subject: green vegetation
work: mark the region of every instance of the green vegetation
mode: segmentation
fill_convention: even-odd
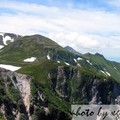
[[[105,59],[104,56],[101,55],[97,53],[95,55],[88,53],[89,54],[84,54],[84,57],[90,61],[93,65],[91,67],[97,71],[99,75],[100,75],[104,74],[100,72],[100,70],[110,73],[111,76],[115,81],[120,82],[120,72],[119,74],[120,68],[120,64],[116,62],[112,62]]]
[[[95,55],[93,54],[88,53],[86,54],[81,54],[69,47],[63,48],[53,41],[48,38],[45,37],[40,35],[34,35],[32,36],[28,36],[22,37],[15,41],[16,42],[11,43],[7,46],[5,46],[4,50],[0,52],[0,63],[3,64],[9,64],[23,67],[24,69],[25,65],[27,67],[31,65],[32,66],[28,68],[34,68],[33,66],[38,64],[38,66],[42,63],[47,60],[47,56],[49,53],[51,60],[58,61],[58,60],[62,63],[66,62],[70,64],[71,65],[75,66],[78,64],[73,60],[76,59],[79,57],[81,57],[84,59],[76,61],[81,65],[83,69],[94,71],[95,71],[98,76],[110,77],[108,76],[107,76],[99,70],[101,70],[110,73],[111,77],[116,81],[119,82],[120,75],[119,70],[120,72],[120,64],[115,62],[112,62],[107,60],[101,55],[97,53]],[[36,57],[37,59],[35,64],[33,63],[27,63],[23,61],[25,58]],[[45,72],[46,68],[44,67],[45,68],[40,68],[44,70],[43,75],[45,77],[47,72]],[[32,71],[28,70],[28,74],[32,75],[32,76],[36,73],[29,73]],[[86,61],[88,60],[90,61],[92,65],[91,65]],[[36,79],[38,74],[35,76],[35,80]],[[40,76],[38,77],[39,79],[40,77]]]
[[[35,35],[33,36],[28,36],[21,38],[18,40],[14,42],[9,44],[9,45],[3,48],[5,49],[1,52],[0,53],[0,63],[4,64],[8,64],[24,66],[28,64],[23,61],[24,59],[32,57],[36,57],[37,59],[37,61],[43,61],[47,59],[47,55],[49,54],[51,58],[51,59],[56,60],[68,61],[70,60],[72,64],[73,60],[71,58],[76,55],[74,55],[69,52],[65,50],[60,46],[58,44],[47,38],[39,35]]]
[[[3,113],[0,112],[0,120],[5,120]]]
[[[47,60],[45,61],[41,63],[42,62],[38,63],[32,63],[32,64],[22,68],[23,69],[18,70],[18,72],[23,74],[27,74],[33,77],[34,80],[36,80],[42,84],[45,84],[47,82],[48,78],[48,74],[50,70],[57,68],[58,64],[56,62]]]
[[[72,66],[67,66],[63,64],[59,64],[54,61],[51,61],[47,60],[41,63],[34,63],[19,70],[17,72],[30,75],[33,77],[35,84],[33,84],[32,82],[31,87],[32,98],[35,104],[37,99],[38,93],[38,91],[42,91],[42,93],[44,93],[45,98],[49,104],[48,106],[50,107],[50,108],[54,106],[55,109],[58,109],[65,112],[66,111],[68,111],[70,107],[70,102],[72,102],[82,104],[88,104],[88,100],[90,100],[85,98],[87,97],[83,97],[83,93],[82,92],[83,86],[85,86],[85,88],[89,88],[90,82],[95,76],[98,80],[99,78],[99,81],[104,82],[104,78],[108,79],[103,75],[98,74],[98,72],[93,69],[89,69]],[[65,70],[66,81],[67,87],[68,85],[67,92],[68,90],[67,94],[70,98],[69,102],[62,101],[56,93],[54,94],[52,93],[56,92],[54,90],[57,73],[57,69],[59,65],[63,66],[64,72]],[[69,79],[70,74],[68,70],[72,68],[75,73]],[[80,78],[77,77],[77,74],[78,70],[80,74]],[[112,78],[108,78],[110,79]]]
[[[120,82],[120,64],[115,62],[107,61],[103,56],[98,53],[94,55],[89,53],[82,55],[70,48],[66,50],[51,40],[45,37],[38,35],[34,35],[32,36],[26,36],[21,38],[5,47],[3,51],[0,52],[0,63],[21,66],[22,68],[16,72],[29,75],[31,76],[30,87],[31,92],[30,101],[30,114],[34,120],[45,119],[47,120],[47,117],[53,118],[56,117],[56,119],[61,115],[65,116],[69,114],[71,104],[89,104],[93,96],[92,89],[93,86],[96,85],[96,91],[99,92],[101,98],[100,98],[103,103],[111,103],[111,99],[113,95],[112,88],[112,84],[116,81]],[[17,83],[15,76],[12,79],[6,75],[6,77],[0,76],[0,106],[4,104],[5,108],[6,118],[9,120],[14,120],[15,116],[12,114],[15,110],[20,113],[20,120],[26,120],[28,116],[27,115],[24,103],[23,104],[23,99],[20,92],[13,82]],[[23,60],[31,57],[35,57],[38,59],[32,63],[25,63]],[[4,117],[2,113],[0,113],[0,120],[4,120]],[[105,74],[100,71],[109,72],[111,76]],[[45,113],[45,107],[49,110],[48,114]],[[51,60],[46,59],[48,54],[50,56]],[[64,61],[70,64],[69,66],[65,65]],[[82,57],[82,60],[77,60],[78,57]],[[59,59],[60,63],[56,63]],[[103,94],[102,89],[105,89]],[[78,62],[80,66],[77,66]],[[104,97],[105,94],[108,97]],[[76,59],[76,61],[73,60]]]

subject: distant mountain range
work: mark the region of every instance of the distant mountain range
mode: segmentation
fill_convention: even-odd
[[[120,100],[120,63],[115,62],[107,60],[104,56],[98,53],[94,54],[89,53],[83,54],[76,51],[68,45],[65,49],[52,40],[48,38],[41,35],[24,36],[8,33],[2,33],[1,31],[0,36],[0,72],[0,113],[1,119],[14,120],[61,120],[70,120],[71,118],[69,113],[71,104],[118,104]]]

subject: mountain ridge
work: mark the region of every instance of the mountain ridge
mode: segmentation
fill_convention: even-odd
[[[4,47],[0,53],[1,60],[0,61],[1,64],[7,64],[21,66],[19,67],[25,66],[30,64],[32,63],[25,60],[33,58],[35,59],[32,62],[41,62],[48,59],[49,60],[53,60],[59,63],[62,63],[66,65],[71,65],[86,68],[93,70],[98,71],[98,74],[103,74],[107,77],[108,75],[113,77],[116,81],[120,81],[120,80],[118,80],[120,76],[119,72],[120,68],[120,64],[116,62],[113,62],[108,60],[102,55],[98,53],[94,54],[89,53],[83,54],[80,53],[74,50],[73,48],[69,47],[70,46],[64,48],[52,40],[48,38],[41,35],[35,34],[37,35],[32,35],[22,36]],[[9,33],[5,33],[8,35],[9,35]]]
[[[52,40],[46,37],[39,35],[29,35],[27,36],[22,36],[18,38],[12,42],[10,42],[1,49],[0,56],[0,65],[6,65],[19,66],[19,69],[13,72],[2,68],[0,68],[0,115],[2,119],[13,120],[71,120],[70,109],[71,105],[74,104],[120,104],[120,63],[114,62],[108,60],[102,55],[98,53],[94,54],[80,54],[72,48],[67,49],[62,47],[58,44]]]

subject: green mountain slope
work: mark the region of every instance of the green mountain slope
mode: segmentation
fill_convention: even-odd
[[[115,62],[111,61],[108,60],[104,58],[104,56],[97,53],[95,54],[94,55],[89,53],[90,54],[84,54],[84,57],[92,63],[92,67],[94,67],[97,71],[98,69],[100,73],[102,70],[102,74],[105,74],[106,76],[110,76],[114,78],[116,81],[120,82],[120,63]]]
[[[56,43],[48,38],[45,37],[40,35],[34,35],[32,36],[28,36],[22,37],[16,41],[12,43],[11,43],[5,47],[4,47],[0,53],[0,63],[15,64],[20,65],[18,64],[23,65],[28,64],[24,62],[24,60],[31,57],[35,57],[36,59],[35,63],[36,62],[39,61],[43,61],[47,59],[48,59],[47,56],[49,56],[49,59],[55,60],[58,61],[65,62],[69,61],[70,64],[75,64],[73,58],[77,56],[67,51]]]
[[[98,74],[103,75],[107,77],[111,76],[115,81],[120,82],[120,63],[114,62],[115,61],[110,61],[106,59],[105,58],[104,56],[98,53],[94,54],[88,53],[81,55],[81,53],[79,53],[80,54],[79,56],[80,58],[76,61],[82,66],[80,67],[90,68],[88,69],[94,70],[98,72]],[[78,53],[74,52],[75,50],[69,47],[71,49],[67,49],[68,51],[74,54],[78,54]]]
[[[106,77],[111,77],[117,81],[119,82],[120,80],[120,65],[119,63],[106,60],[103,56],[98,53],[94,54],[86,53],[87,54],[82,54],[76,51],[72,48],[68,46],[64,48],[63,48],[55,42],[50,39],[40,35],[33,35],[31,36],[27,36],[21,37],[16,40],[8,45],[4,47],[0,53],[0,63],[2,64],[6,64],[15,65],[23,67],[32,63],[23,61],[25,60],[25,59],[33,57],[36,58],[34,62],[41,62],[41,63],[46,60],[53,60],[56,62],[68,65],[71,65],[80,67],[88,69],[90,69],[93,71],[97,71],[98,74],[103,75]]]
[[[13,72],[0,68],[0,114],[2,119],[13,120],[17,119],[28,120],[71,120],[70,112],[70,108],[72,104],[114,104],[119,103],[120,99],[120,65],[119,63],[106,60],[103,55],[97,54],[91,54],[89,53],[85,54],[81,54],[71,48],[67,49],[62,47],[50,39],[40,35],[34,35],[30,36],[25,36],[18,39],[4,47],[0,53],[0,64],[7,64],[21,66],[21,68],[15,72]],[[35,56],[36,60],[32,62],[25,62],[24,60]]]

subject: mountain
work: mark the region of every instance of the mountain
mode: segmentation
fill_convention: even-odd
[[[90,54],[84,54],[84,57],[90,61],[92,65],[92,67],[93,67],[97,70],[101,72],[106,76],[110,76],[116,81],[120,82],[119,77],[120,79],[120,72],[119,74],[120,68],[120,63],[115,62],[111,61],[110,61],[106,59],[105,58],[104,56],[97,53],[96,54],[92,54],[88,53]]]
[[[15,40],[21,37],[22,36],[10,33],[8,33],[0,32],[0,48],[4,47],[4,46],[9,44],[10,42],[17,41]]]
[[[109,76],[113,78],[115,81],[120,82],[120,71],[119,73],[120,69],[120,63],[119,63],[112,61],[107,60],[104,56],[98,53],[94,54],[88,53],[84,54],[83,53],[81,57],[81,54],[79,59],[81,60],[78,60],[78,62],[82,67],[89,68],[89,69],[97,71],[98,74],[102,74],[107,77]],[[72,52],[76,50],[72,49],[72,51],[69,49],[67,50],[74,54],[76,54],[76,52]]]
[[[48,38],[41,35],[24,36],[12,34],[12,35],[16,36],[13,42],[8,42],[2,49],[1,47],[0,58],[0,75],[0,119],[5,120],[5,119],[10,120],[71,120],[70,108],[72,104],[119,104],[120,98],[120,63],[114,62],[107,60],[104,56],[99,54],[100,53],[92,54],[88,53],[84,54],[77,53],[73,48],[67,47],[67,49],[62,47],[52,40]],[[3,33],[5,34],[9,35],[9,33]]]
[[[82,54],[78,52],[71,47],[70,46],[66,46],[65,49],[72,53],[77,55],[82,56]]]
[[[43,61],[47,59],[49,59],[64,62],[68,62],[69,60],[69,63],[74,65],[75,64],[73,59],[71,59],[77,56],[67,51],[63,48],[53,41],[43,36],[39,35],[34,35],[32,36],[25,36],[18,39],[12,43],[11,43],[5,47],[4,48],[0,53],[1,58],[0,62],[3,63],[11,64],[24,65],[28,63],[24,61],[28,58],[35,58],[35,61]]]

